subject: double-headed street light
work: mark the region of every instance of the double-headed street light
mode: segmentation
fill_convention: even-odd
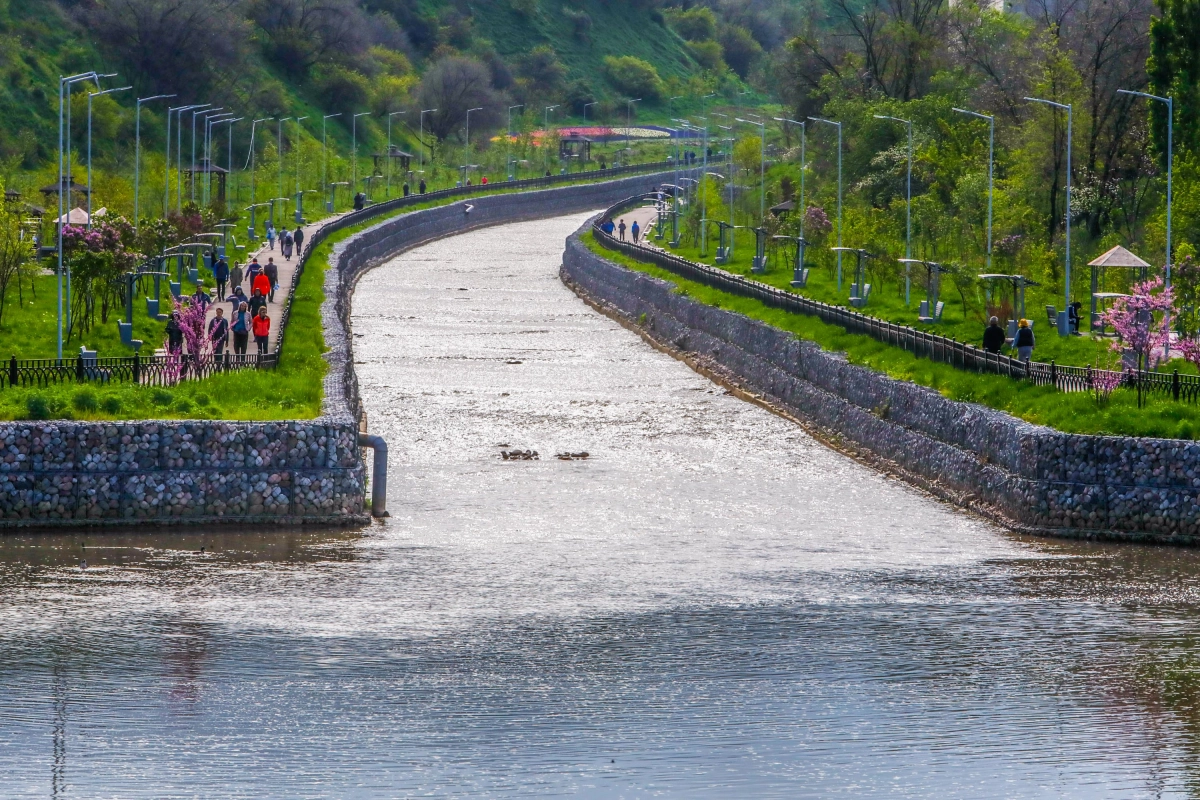
[[[125,86],[89,93],[88,98],[87,143],[87,212],[88,216],[87,227],[90,231],[92,225],[92,134],[93,98],[96,97],[130,89],[132,86]]]
[[[226,184],[226,195],[222,200],[227,203],[229,199],[229,193],[231,188],[229,184],[233,174],[232,169],[232,125],[245,118],[235,116],[231,114],[226,117],[211,121],[209,131],[210,140],[209,147],[209,164],[210,168],[208,186],[209,186],[207,202],[212,203],[211,180],[211,168],[216,163],[212,153],[213,147],[212,138],[215,127],[222,124],[229,124],[229,155],[227,159]]]
[[[174,93],[137,99],[136,104],[135,139],[135,189],[134,230],[136,236],[139,226],[140,202],[140,113],[142,104],[156,100],[175,97]]]
[[[838,132],[837,170],[838,176],[837,209],[837,247],[842,248],[842,203],[843,193],[842,174],[843,130],[841,122],[809,116],[808,120],[835,126]],[[837,251],[837,287],[840,292],[842,285],[842,249]]]
[[[907,129],[907,167],[906,190],[906,252],[905,300],[906,306],[910,305],[910,289],[911,281],[907,260],[912,258],[911,247],[911,206],[913,139],[913,125],[912,121],[885,115],[874,115],[876,119],[888,120],[904,124]]]
[[[1071,304],[1071,260],[1070,256],[1071,240],[1071,191],[1073,114],[1072,105],[1039,98],[1025,97],[1026,101],[1042,104],[1061,110],[1065,110],[1068,117],[1067,140],[1066,189],[1065,254],[1064,309],[1058,313],[1058,331],[1060,336],[1068,336],[1070,332],[1069,314],[1068,310]]]
[[[204,108],[209,104],[199,105],[192,104],[169,108],[167,118],[164,188],[164,199],[163,216],[167,217],[170,207],[169,198],[171,137],[170,139],[172,114],[176,116],[176,127],[177,141],[182,141],[179,132],[182,127],[182,117],[183,113],[194,108]],[[181,180],[181,174],[177,164],[177,180]],[[177,143],[177,151],[179,146]]]
[[[192,121],[191,168],[189,181],[190,191],[190,202],[195,204],[196,142],[195,125],[197,117],[203,119],[207,125],[208,118],[214,115],[219,115],[223,111],[223,107],[216,107],[218,108],[209,109],[198,114],[194,113]]]
[[[192,155],[194,164],[194,125],[196,114],[203,110],[211,107],[211,103],[189,106],[180,111],[176,133],[177,191],[177,212],[181,213],[182,205],[182,114],[188,111],[192,113],[193,146]]]
[[[406,111],[395,111],[387,113],[388,131],[388,136],[386,157],[387,163],[387,175],[385,192],[385,196],[390,199],[390,186],[392,174],[392,118],[397,115],[403,115],[407,113]]]
[[[236,116],[232,111],[205,117],[205,129],[202,149],[203,155],[203,160],[207,165],[204,172],[205,176],[202,186],[202,202],[207,206],[211,201],[211,186],[213,162],[212,153],[212,129],[219,123]]]

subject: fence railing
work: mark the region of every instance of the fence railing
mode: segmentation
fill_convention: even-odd
[[[274,369],[281,361],[292,305],[297,287],[310,253],[333,233],[415,205],[506,190],[526,191],[573,183],[606,180],[622,176],[670,169],[674,162],[664,161],[559,175],[452,188],[392,199],[341,216],[323,225],[311,234],[297,254],[298,260],[280,319],[275,350],[269,354],[239,356],[227,352],[202,362],[189,354],[143,356],[139,353],[125,357],[98,358],[80,355],[73,358],[55,359],[19,359],[14,355],[0,374],[0,388],[17,387],[43,387],[64,383],[95,383],[128,382],[146,385],[171,385],[183,380],[195,380],[244,369]]]
[[[1056,388],[1064,392],[1094,391],[1099,387],[1120,385],[1138,388],[1143,392],[1169,395],[1173,400],[1200,401],[1200,377],[1142,370],[1113,371],[1032,361],[1026,362],[1007,355],[988,352],[971,344],[860,313],[851,309],[818,301],[711,266],[691,261],[655,247],[621,240],[604,232],[599,225],[599,220],[624,212],[654,196],[643,195],[629,198],[609,208],[592,227],[593,237],[603,246],[645,263],[650,263],[687,279],[733,294],[758,300],[771,307],[815,317],[853,333],[862,334],[930,360],[977,372],[994,374]]]

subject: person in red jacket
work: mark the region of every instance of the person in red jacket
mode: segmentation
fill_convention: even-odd
[[[257,291],[261,293],[264,298],[268,297],[271,292],[271,281],[264,271],[258,273],[253,280],[252,285],[252,291]]]
[[[263,356],[267,354],[270,328],[270,319],[268,315],[267,308],[265,306],[259,309],[259,315],[253,318],[252,328],[257,347],[257,352],[259,356]]]

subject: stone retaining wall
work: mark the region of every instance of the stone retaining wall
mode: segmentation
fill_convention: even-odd
[[[364,510],[366,473],[357,439],[360,415],[349,337],[350,299],[356,279],[362,272],[403,250],[437,238],[484,226],[606,207],[629,196],[651,190],[665,179],[664,173],[601,183],[477,198],[443,207],[416,211],[378,223],[336,245],[326,279],[322,316],[330,366],[321,416],[315,420],[254,423],[215,421],[150,421],[98,423],[59,421],[0,423],[0,528],[145,524],[224,523],[287,525],[314,524],[363,524],[370,521]]]
[[[817,432],[935,494],[1022,531],[1079,537],[1195,543],[1200,532],[1200,443],[1188,441],[1064,434],[979,405],[952,401],[930,389],[849,364],[844,357],[745,316],[708,306],[673,292],[673,285],[598,257],[579,240],[591,223],[568,239],[561,276],[569,285],[615,314],[638,323],[654,339],[709,364],[814,426]]]

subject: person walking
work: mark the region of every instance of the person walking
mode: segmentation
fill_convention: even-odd
[[[173,311],[167,321],[165,330],[168,340],[168,352],[173,354],[182,352],[183,342],[183,332],[180,324],[178,311]]]
[[[639,240],[640,231],[640,227],[637,221],[635,219],[632,224],[631,231],[631,236],[633,244],[637,244]]]
[[[274,262],[273,258],[269,258],[268,263],[264,268],[264,274],[269,282],[269,291],[266,293],[270,302],[275,302],[274,296],[279,282],[278,266]]]
[[[280,244],[281,252],[286,260],[290,262],[293,248],[293,238],[291,232],[285,228],[281,235]]]
[[[257,256],[254,256],[247,268],[245,277],[251,290],[253,289],[253,285],[254,279],[262,272],[262,267],[258,260]]]
[[[302,256],[302,251],[304,239],[305,238],[304,233],[301,227],[298,224],[293,235],[295,254],[298,259]]]
[[[265,306],[259,309],[259,314],[253,318],[252,325],[253,332],[257,348],[257,354],[261,357],[267,355],[270,327],[270,319]]]
[[[240,285],[237,285],[229,295],[229,300],[231,304],[231,315],[236,312],[242,303],[248,302],[248,299]]]
[[[234,261],[233,266],[229,271],[229,287],[231,292],[236,292],[240,290],[244,279],[244,274],[240,262]]]
[[[228,322],[224,317],[224,311],[222,307],[218,306],[215,310],[215,317],[209,321],[207,331],[209,338],[212,343],[214,356],[221,356],[224,352],[226,344],[228,340],[229,329]]]
[[[251,328],[251,314],[246,303],[242,301],[237,310],[233,311],[230,327],[233,334],[233,345],[235,355],[246,356],[248,338]]]
[[[1021,361],[1030,362],[1035,344],[1035,337],[1031,326],[1027,319],[1021,319],[1015,339],[1014,343],[1018,352],[1018,357]]]
[[[275,246],[276,232],[272,222],[268,221],[266,225],[266,237],[271,251],[274,251]]]
[[[623,219],[621,219],[618,226],[619,237],[621,241],[625,241],[626,225]]]
[[[230,269],[224,257],[221,257],[215,265],[213,270],[216,285],[217,299],[222,302],[225,300],[226,292],[226,288],[230,275]]]
[[[427,186],[426,182],[424,178],[422,178],[419,183],[418,190],[420,195],[425,195],[427,191]]]
[[[983,338],[983,349],[989,353],[996,354],[1000,353],[1006,341],[1005,331],[1001,328],[997,316],[992,316],[989,321],[989,324],[985,330]]]
[[[256,316],[261,308],[265,308],[268,302],[266,297],[259,288],[255,288],[248,302],[249,310],[252,316]]]
[[[409,183],[406,180],[403,185],[403,196],[406,197],[410,196],[411,191]]]
[[[264,269],[256,275],[251,283],[254,294],[260,294],[266,299],[271,292],[271,282]]]

